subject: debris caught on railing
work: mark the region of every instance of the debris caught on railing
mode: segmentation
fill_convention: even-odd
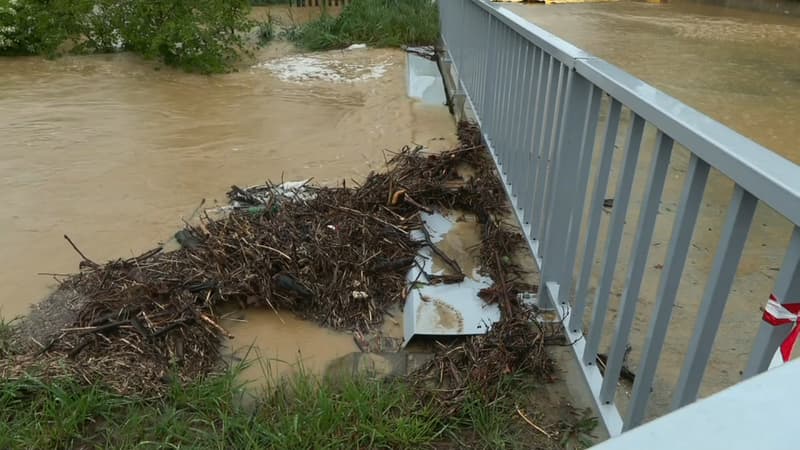
[[[411,376],[416,386],[436,385],[434,390],[422,390],[432,402],[448,414],[458,414],[469,395],[478,392],[490,403],[507,395],[499,381],[504,375],[515,374],[532,376],[539,380],[547,380],[554,375],[555,367],[545,348],[549,344],[560,343],[560,336],[556,331],[558,324],[551,327],[534,326],[536,311],[514,304],[514,315],[503,319],[494,325],[489,333],[448,345],[440,344],[435,357]]]
[[[627,360],[632,348],[630,345],[627,345],[625,351],[623,358],[623,364],[620,371],[619,377],[623,380],[628,382],[632,384],[635,380],[635,374],[627,365]],[[601,374],[605,376],[605,373],[607,365],[608,355],[603,353],[597,353],[596,361],[600,370]]]

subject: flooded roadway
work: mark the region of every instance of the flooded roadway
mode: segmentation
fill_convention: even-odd
[[[618,66],[796,163],[800,162],[797,132],[800,114],[800,22],[798,18],[680,2],[660,3],[623,2],[550,5],[503,4],[510,10],[579,47]],[[739,381],[766,303],[788,242],[792,224],[762,203],[758,208],[715,343],[713,354],[701,390],[702,396],[710,394]],[[712,169],[679,290],[659,368],[649,415],[666,413],[695,324],[698,311],[732,193],[732,182],[725,176]],[[635,372],[644,344],[689,157],[686,149],[675,149],[658,217],[630,341],[632,348],[629,364]],[[632,202],[628,211],[621,250],[611,290],[611,303],[606,321],[606,343],[614,330],[643,192],[646,185],[654,141],[654,130],[648,127],[632,191]],[[605,198],[616,197],[616,176],[620,169],[629,120],[626,115],[616,141],[615,161]],[[590,304],[596,294],[605,247],[604,241],[611,210],[604,213],[590,287]],[[618,401],[624,407],[631,388],[622,385]]]
[[[88,257],[100,261],[137,254],[169,239],[204,197],[211,207],[215,201],[226,202],[225,193],[230,186],[313,177],[317,183],[332,184],[358,179],[384,166],[383,150],[416,143],[442,150],[455,142],[455,127],[446,107],[420,106],[405,96],[405,53],[398,50],[366,50],[348,53],[338,52],[311,59],[340,78],[329,79],[316,72],[304,77],[284,71],[276,73],[257,63],[294,60],[284,58],[295,50],[279,42],[258,53],[256,60],[236,73],[209,77],[185,74],[127,54],[65,57],[49,61],[38,57],[0,58],[0,206],[0,255],[0,314],[7,319],[23,313],[55,285],[53,278],[39,273],[69,273],[77,270],[79,259],[62,236],[67,233]],[[234,334],[241,335],[236,346],[265,343],[262,355],[293,361],[297,353],[315,356],[318,348],[332,349],[325,358],[356,350],[350,335],[335,335],[293,318],[250,312],[245,323],[230,321]],[[288,329],[294,330],[295,338],[287,337]]]

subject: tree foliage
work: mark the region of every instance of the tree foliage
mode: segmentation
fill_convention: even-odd
[[[202,73],[215,73],[227,71],[249,47],[248,35],[257,24],[248,18],[251,4],[246,0],[0,0],[0,54],[11,55],[36,54],[55,56],[66,51],[82,53],[96,53],[127,50],[152,58],[159,58],[167,64]]]

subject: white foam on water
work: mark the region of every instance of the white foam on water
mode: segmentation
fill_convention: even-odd
[[[293,55],[262,62],[252,68],[268,70],[280,79],[281,81],[299,83],[310,81],[322,81],[334,83],[346,83],[361,82],[378,79],[384,76],[391,63],[387,61],[372,63],[355,63],[338,60],[332,55]]]

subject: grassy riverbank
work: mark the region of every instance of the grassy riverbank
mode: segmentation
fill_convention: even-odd
[[[235,369],[221,375],[209,377],[186,386],[173,385],[164,398],[151,399],[118,395],[100,386],[84,386],[73,380],[44,381],[33,377],[0,383],[0,448],[260,448],[302,449],[311,448],[513,448],[561,448],[566,442],[547,438],[520,419],[515,406],[532,390],[520,390],[518,381],[514,383],[515,396],[489,404],[477,393],[471,394],[461,411],[453,415],[445,415],[419,398],[409,386],[400,381],[384,382],[366,379],[320,380],[307,374],[300,374],[255,398],[237,381]],[[558,424],[556,429],[549,427],[550,432],[568,436],[576,426],[567,429]],[[528,411],[528,416],[541,423],[549,423],[553,417],[543,419]]]
[[[400,47],[404,45],[431,45],[435,43],[439,34],[438,11],[436,4],[428,0],[353,0],[337,17],[324,14],[319,19],[300,26],[289,32],[290,38],[300,46],[311,51],[344,48],[353,44],[364,43],[374,47]]]
[[[244,384],[239,375],[250,362],[185,383],[176,382],[177,377],[164,377],[166,387],[161,395],[121,394],[102,384],[91,384],[70,375],[40,376],[37,369],[26,371],[27,375],[0,379],[0,448],[118,448],[123,449],[144,448],[329,449],[370,448],[502,448],[575,449],[589,447],[596,420],[591,415],[577,416],[571,406],[552,399],[548,392],[549,384],[528,373],[501,375],[491,381],[493,394],[476,384],[454,390],[416,377],[377,380],[366,376],[322,378],[300,370],[294,375],[258,388]],[[12,359],[21,353],[12,342],[13,328],[0,319],[0,359]],[[265,366],[262,371],[267,379],[272,371]]]
[[[239,375],[251,361],[217,374],[211,374],[187,383],[166,380],[167,385],[162,395],[120,394],[103,384],[91,384],[67,375],[39,376],[36,369],[21,377],[0,378],[0,448],[194,448],[279,449],[420,448],[507,448],[572,449],[588,447],[596,420],[590,416],[578,417],[569,405],[548,400],[548,384],[529,374],[502,375],[492,381],[493,390],[503,394],[493,395],[477,385],[450,392],[445,388],[414,377],[377,380],[366,376],[322,378],[300,370],[292,376],[257,388],[243,383]],[[13,344],[11,324],[0,320],[0,360],[20,354]],[[268,380],[272,371],[265,366],[262,371]]]

